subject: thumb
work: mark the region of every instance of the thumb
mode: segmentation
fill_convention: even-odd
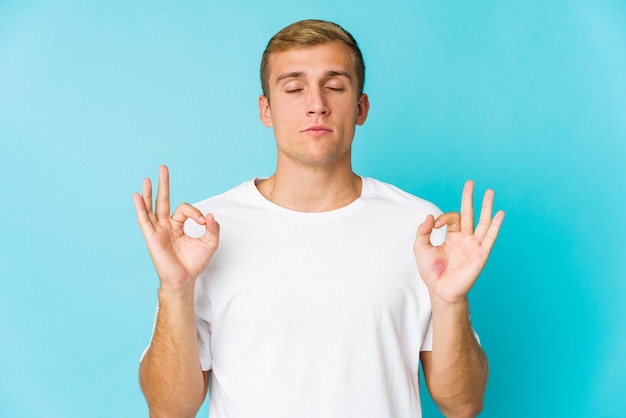
[[[220,226],[218,222],[217,222],[212,214],[209,213],[204,216],[205,226],[205,233],[202,239],[208,242],[214,243],[214,244],[217,249],[217,244],[219,236]]]
[[[423,223],[418,227],[416,236],[414,244],[414,249],[422,248],[431,246],[430,238],[435,222],[433,215],[428,215]]]

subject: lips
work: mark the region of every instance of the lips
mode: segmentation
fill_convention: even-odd
[[[329,128],[322,125],[315,125],[304,129],[303,132],[306,133],[314,135],[323,135],[333,131]]]

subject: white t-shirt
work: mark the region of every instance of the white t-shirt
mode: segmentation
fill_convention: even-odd
[[[223,194],[195,204],[203,213],[212,212],[221,226],[219,247],[208,267],[198,278],[195,296],[195,310],[202,368],[211,371],[209,418],[273,418],[420,417],[419,375],[420,351],[432,350],[431,306],[427,290],[417,271],[413,248],[417,228],[430,213],[437,217],[440,212],[434,205],[377,180],[364,177],[361,197],[341,209],[319,213],[296,212],[273,204],[262,196],[251,180]],[[204,234],[204,228],[190,222],[186,233],[197,236]],[[443,241],[444,231],[435,231],[431,239],[435,244]]]

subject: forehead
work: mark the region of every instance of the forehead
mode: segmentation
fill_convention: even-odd
[[[270,83],[275,83],[281,74],[297,72],[313,76],[319,73],[325,73],[329,71],[337,71],[346,72],[352,75],[351,79],[356,79],[356,61],[353,51],[347,46],[341,42],[331,42],[310,47],[289,49],[284,51],[276,52],[272,53],[269,59],[269,75]]]

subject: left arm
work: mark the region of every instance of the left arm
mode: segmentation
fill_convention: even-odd
[[[428,289],[432,304],[433,342],[432,352],[423,352],[421,356],[425,379],[432,398],[447,417],[474,417],[481,411],[488,373],[488,363],[485,355],[474,335],[469,318],[469,305],[467,295],[485,265],[498,233],[504,217],[504,212],[500,211],[492,218],[494,192],[489,190],[485,193],[478,225],[474,231],[473,194],[473,183],[469,180],[464,187],[461,205],[461,213],[446,213],[436,219],[429,215],[417,232],[414,250],[419,271]],[[445,242],[439,246],[430,245],[430,236],[433,228],[449,227]]]
[[[421,360],[425,380],[431,396],[446,417],[474,417],[480,413],[482,409],[488,374],[488,363],[485,353],[478,343],[473,333],[469,320],[467,303],[462,303],[457,306],[433,308],[433,350],[421,352]]]

